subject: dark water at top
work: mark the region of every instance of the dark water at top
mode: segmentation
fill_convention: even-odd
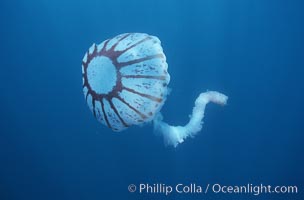
[[[1,29],[0,118],[0,200],[52,200],[57,199],[90,200],[113,199],[165,199],[163,194],[148,194],[128,193],[127,186],[132,183],[161,183],[169,185],[194,183],[204,185],[218,183],[225,185],[265,184],[276,185],[298,185],[299,194],[246,195],[218,194],[171,194],[168,199],[303,199],[304,168],[303,145],[304,138],[303,111],[304,89],[303,78],[304,72],[303,1],[239,0],[226,1],[222,0],[186,1],[162,0],[152,1],[123,0],[103,1],[68,1],[26,0],[12,1],[5,0],[0,2]],[[114,133],[94,119],[85,102],[82,91],[81,61],[85,52],[93,42],[97,43],[124,32],[145,32],[159,37],[167,57],[171,79],[170,86],[172,90],[162,111],[167,122],[178,125],[186,123],[195,99],[199,93],[208,89],[221,91],[229,96],[228,106],[208,105],[206,112],[205,124],[201,133],[194,139],[189,139],[176,149],[164,147],[162,139],[153,134],[152,126],[134,127],[120,133]]]

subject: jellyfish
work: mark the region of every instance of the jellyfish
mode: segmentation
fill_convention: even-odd
[[[163,121],[163,117],[160,111],[165,102],[170,90],[168,87],[170,80],[166,58],[160,41],[157,37],[143,33],[124,33],[103,42],[97,45],[94,43],[85,54],[82,63],[83,92],[87,103],[95,118],[102,124],[116,132],[122,131],[131,126],[144,124],[152,121],[155,132],[163,136],[165,144],[171,146],[175,147],[189,137],[194,137],[202,128],[205,109],[206,105],[210,102],[222,105],[226,104],[228,97],[225,95],[216,91],[209,91],[201,93],[197,98],[188,123],[184,126],[172,126]]]

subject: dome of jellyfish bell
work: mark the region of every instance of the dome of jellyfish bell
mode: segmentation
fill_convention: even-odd
[[[125,33],[104,41],[100,45],[93,44],[85,54],[82,63],[83,89],[85,99],[91,111],[98,121],[115,131],[121,131],[132,125],[138,125],[153,120],[155,115],[159,112],[165,102],[168,91],[167,85],[169,84],[170,78],[167,70],[168,68],[165,55],[161,46],[161,42],[157,37],[142,33]]]

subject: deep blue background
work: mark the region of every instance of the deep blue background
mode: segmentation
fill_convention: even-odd
[[[297,185],[300,193],[296,195],[262,195],[257,197],[250,195],[170,195],[171,199],[303,199],[304,175],[304,143],[303,102],[304,50],[303,1],[271,0],[207,0],[195,1],[155,0],[151,1],[125,0],[74,1],[26,0],[13,1],[5,0],[0,2],[1,37],[0,108],[0,200],[44,200],[65,199],[82,200],[121,199],[162,199],[164,195],[148,195],[130,194],[126,187],[132,183],[161,183],[170,184],[195,182],[199,184],[218,183],[229,185],[257,184],[288,185]],[[172,92],[162,110],[167,122],[178,125],[186,123],[195,99],[200,92],[208,89],[221,91],[230,97],[227,107],[208,105],[203,131],[194,139],[189,139],[176,149],[164,147],[162,138],[154,136],[151,125],[143,127],[133,127],[121,133],[114,133],[96,121],[85,103],[82,91],[81,62],[83,55],[93,42],[97,43],[124,32],[143,32],[158,36],[161,40],[169,66]]]

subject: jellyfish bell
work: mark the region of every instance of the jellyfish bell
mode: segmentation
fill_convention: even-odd
[[[105,41],[98,45],[93,44],[84,56],[82,65],[83,73],[83,91],[88,105],[98,121],[115,131],[121,131],[132,125],[138,125],[152,120],[154,116],[162,107],[166,99],[170,77],[167,71],[168,66],[166,62],[166,58],[161,47],[160,40],[156,37],[141,33],[126,33]]]
[[[157,37],[142,33],[125,33],[104,41],[100,45],[93,44],[86,53],[82,61],[83,92],[87,103],[91,111],[98,121],[115,131],[121,131],[133,125],[139,125],[153,120],[154,130],[162,134],[166,143],[175,147],[182,142],[188,137],[193,136],[201,130],[205,107],[210,102],[225,105],[228,97],[216,91],[210,91],[200,94],[195,103],[189,123],[184,126],[171,126],[164,122],[160,111],[167,97],[169,91],[168,86],[170,80],[170,76],[168,72],[168,65],[160,41]]]

